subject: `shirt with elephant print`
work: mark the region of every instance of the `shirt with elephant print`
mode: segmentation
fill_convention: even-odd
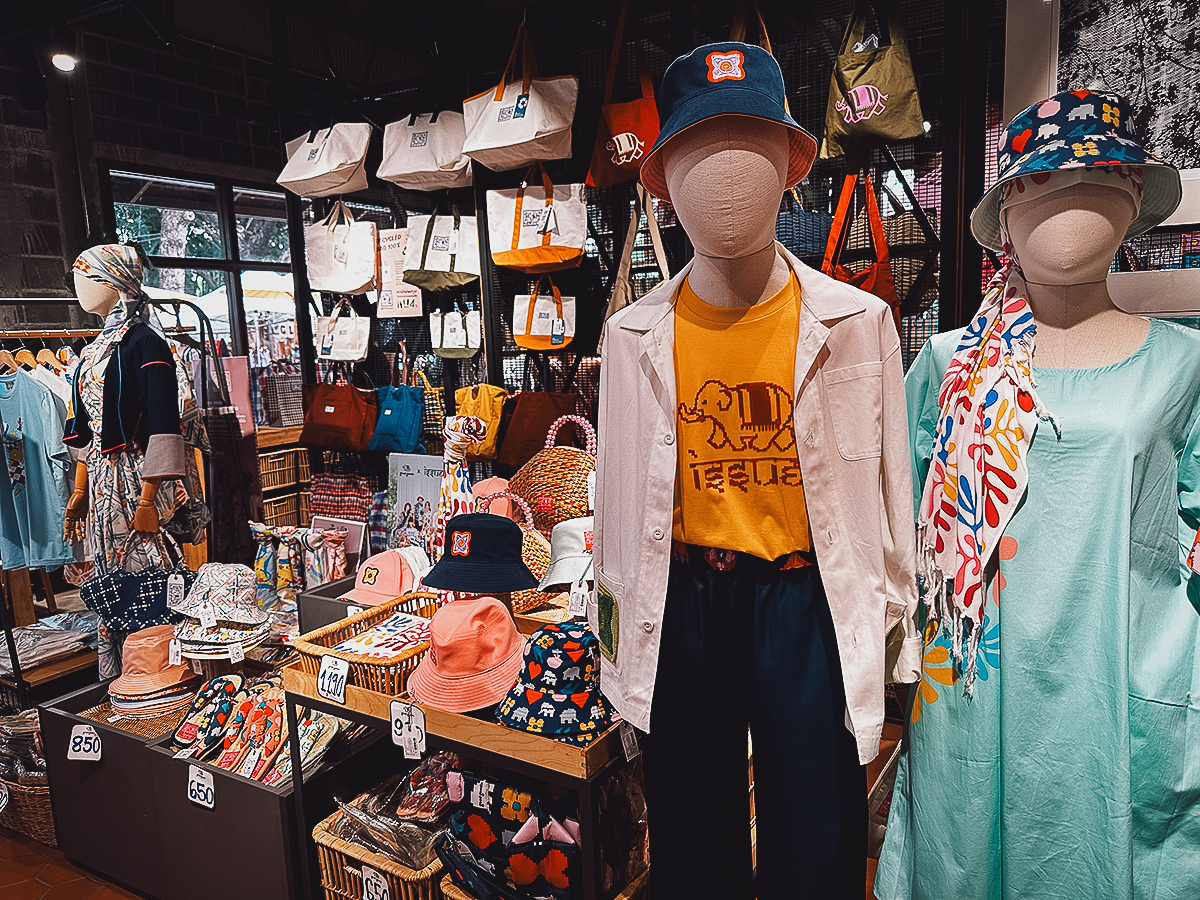
[[[792,392],[801,292],[794,274],[787,285],[773,296],[749,308],[715,307],[698,297],[684,280],[675,309],[675,365],[678,394],[677,429],[679,444],[673,538],[688,543],[744,552],[769,560],[812,548],[800,466],[795,445]]]

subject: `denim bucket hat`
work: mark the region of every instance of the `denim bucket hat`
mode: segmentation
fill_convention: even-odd
[[[668,142],[690,127],[717,116],[735,115],[761,119],[786,126],[789,138],[789,160],[785,190],[800,182],[808,174],[817,152],[817,140],[795,122],[787,111],[784,82],[779,65],[771,54],[759,46],[736,42],[722,42],[702,46],[675,60],[667,69],[658,96],[658,110],[661,128],[657,139],[643,160],[640,177],[644,186],[656,197],[669,200],[661,151]]]
[[[1145,149],[1132,130],[1133,109],[1125,98],[1104,91],[1075,90],[1061,92],[1034,104],[1015,116],[1000,135],[997,150],[998,178],[971,213],[971,230],[979,244],[994,250],[1003,250],[999,213],[1005,185],[1021,176],[1108,166],[1125,166],[1139,168],[1143,190],[1139,213],[1125,234],[1125,241],[1141,234],[1170,217],[1183,197],[1179,172]]]
[[[471,593],[514,592],[538,587],[538,580],[522,560],[523,535],[519,526],[510,519],[488,513],[468,513],[450,518],[445,525],[445,550],[443,556],[423,578],[423,584],[430,588]]]

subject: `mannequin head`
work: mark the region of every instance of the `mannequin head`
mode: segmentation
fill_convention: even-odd
[[[1112,260],[1138,210],[1133,195],[1121,188],[1104,184],[1080,182],[1015,205],[1001,207],[1001,229],[1007,233],[1025,280],[1036,284],[1065,285],[1101,282],[1106,279]]]
[[[112,311],[121,297],[130,298],[143,296],[142,287],[143,270],[138,251],[134,246],[122,244],[105,244],[90,248],[79,255],[73,264],[73,275],[76,294],[83,309],[88,312],[106,316]]]
[[[73,274],[75,290],[80,306],[87,312],[107,318],[115,307],[120,298],[119,292],[110,285],[94,281],[76,270]]]
[[[783,125],[761,119],[737,115],[722,115],[700,122],[673,138],[663,149],[663,171],[674,208],[698,255],[728,259],[740,258],[756,252],[773,243],[779,200],[786,186],[789,160],[789,130]]]

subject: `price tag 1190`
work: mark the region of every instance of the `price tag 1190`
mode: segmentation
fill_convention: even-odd
[[[426,749],[425,743],[426,733],[424,712],[416,705],[406,701],[394,700],[390,704],[391,720],[391,734],[393,743],[403,748],[405,759],[419,759]]]
[[[387,881],[379,872],[365,864],[362,868],[362,881],[363,885],[362,900],[391,900]]]
[[[101,739],[93,727],[85,724],[76,724],[72,730],[67,755],[68,760],[85,760],[100,761],[102,752]]]
[[[319,696],[340,704],[345,704],[345,693],[349,664],[347,660],[328,655],[323,655],[318,677],[317,691]]]
[[[187,788],[188,799],[198,805],[210,809],[214,808],[215,798],[212,773],[192,763],[189,767],[189,774]]]

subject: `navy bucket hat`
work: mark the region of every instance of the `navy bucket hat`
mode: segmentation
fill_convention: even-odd
[[[669,200],[661,152],[667,143],[692,126],[717,116],[739,115],[782,124],[789,130],[789,161],[785,190],[800,182],[807,174],[817,153],[817,141],[793,120],[786,108],[784,83],[779,65],[771,54],[759,46],[736,42],[723,42],[702,46],[675,60],[667,69],[658,96],[658,109],[661,126],[659,136],[643,160],[640,176],[645,187],[656,197]]]

